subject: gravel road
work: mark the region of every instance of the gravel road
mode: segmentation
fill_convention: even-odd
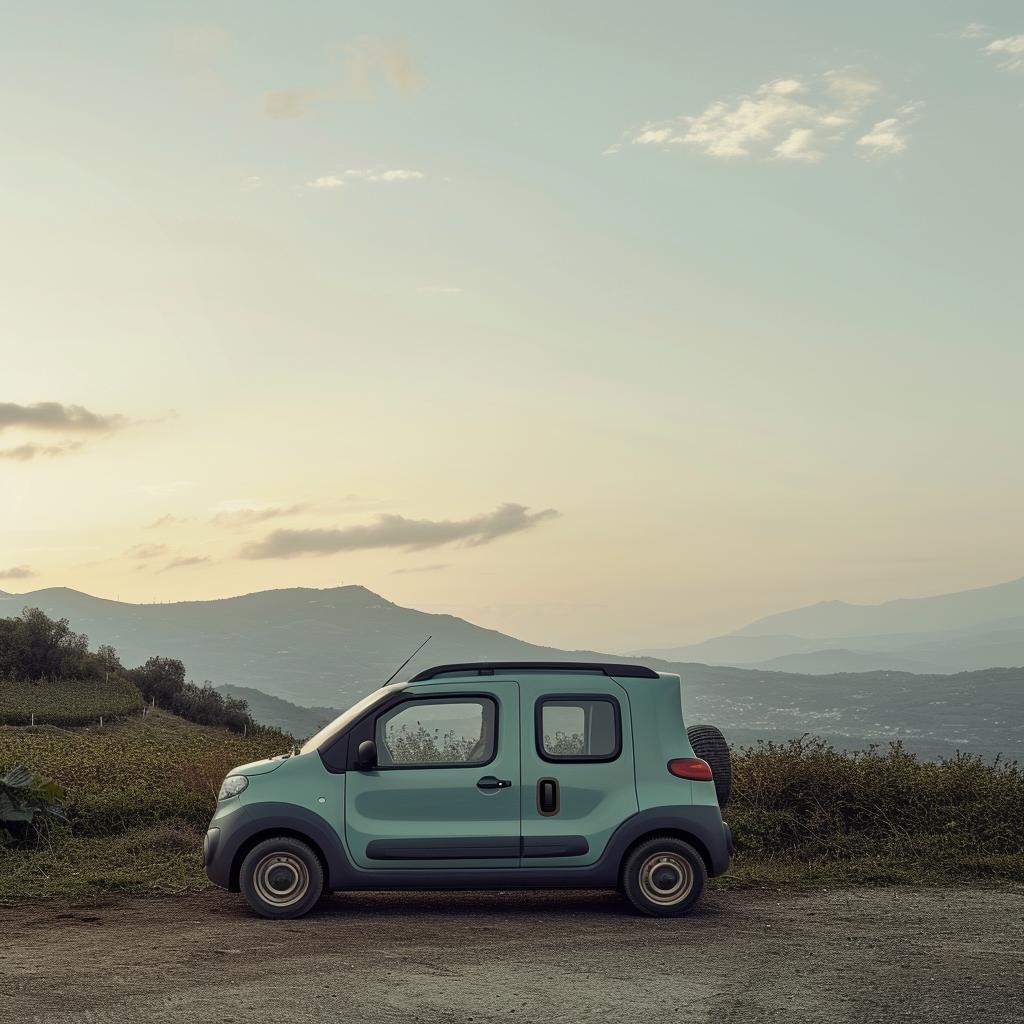
[[[697,1022],[1024,1022],[1024,891],[857,889],[793,893],[770,890],[711,892],[694,915],[675,922],[634,917],[613,893],[359,894],[327,898],[312,916],[296,922],[266,922],[250,914],[239,897],[217,891],[182,898],[109,898],[87,903],[0,906],[0,1018],[20,1022],[263,1021],[406,1022]]]

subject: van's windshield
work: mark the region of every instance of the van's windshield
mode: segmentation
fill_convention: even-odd
[[[305,754],[317,749],[325,740],[345,727],[374,705],[388,695],[405,686],[405,682],[382,687],[372,692],[322,728],[305,742],[300,749],[299,754]]]

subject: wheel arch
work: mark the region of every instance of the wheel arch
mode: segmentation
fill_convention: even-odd
[[[212,881],[232,891],[240,891],[239,874],[243,859],[257,843],[276,836],[286,836],[306,843],[313,849],[323,868],[326,888],[330,890],[341,889],[352,870],[340,835],[326,818],[306,808],[281,802],[261,802],[242,807],[230,824],[215,821],[215,826],[223,829],[207,872]]]
[[[626,863],[631,854],[641,845],[650,840],[658,838],[672,838],[684,841],[693,847],[701,857],[709,876],[714,874],[713,862],[709,851],[706,845],[698,836],[681,828],[656,828],[651,831],[643,833],[631,841],[623,851],[619,860],[618,871],[620,879]]]
[[[669,836],[683,840],[695,848],[702,858],[709,876],[718,876],[728,869],[730,857],[729,833],[717,804],[697,805],[659,806],[644,809],[622,824],[610,840],[603,859],[609,872],[614,871],[614,878],[619,879],[624,861],[638,844],[656,836]]]

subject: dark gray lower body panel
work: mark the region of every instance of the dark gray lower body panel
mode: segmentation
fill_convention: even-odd
[[[361,869],[351,863],[335,831],[321,818],[312,812],[283,803],[242,805],[236,815],[218,820],[219,832],[209,851],[206,868],[209,879],[221,887],[238,890],[238,865],[247,848],[265,836],[280,832],[306,839],[318,849],[325,866],[329,889],[336,891],[350,890],[566,888],[615,888],[624,854],[637,840],[654,833],[672,833],[690,841],[702,855],[711,876],[721,874],[728,868],[731,851],[730,835],[717,806],[667,807],[648,809],[630,817],[616,830],[598,861],[588,866],[493,868],[473,868]],[[572,853],[553,853],[539,846],[522,856],[572,856],[579,846],[571,846]],[[577,840],[587,841],[582,837],[554,837],[544,842]],[[481,857],[479,851],[459,856]],[[411,856],[403,850],[402,860]]]
[[[522,848],[521,857],[526,858],[536,858],[582,856],[586,855],[590,848],[587,839],[582,836],[550,836],[530,837],[522,837]]]
[[[443,860],[466,859],[503,859],[581,856],[589,852],[589,845],[584,836],[514,837],[468,837],[372,840],[367,844],[366,855],[371,860]]]
[[[520,854],[520,837],[469,837],[373,840],[367,843],[366,857],[375,860],[432,860],[498,858],[518,858]]]

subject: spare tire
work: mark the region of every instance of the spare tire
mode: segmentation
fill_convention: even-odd
[[[707,762],[711,768],[719,806],[724,809],[730,797],[732,780],[731,757],[729,747],[721,731],[714,726],[701,724],[687,728],[687,735],[696,756]]]

